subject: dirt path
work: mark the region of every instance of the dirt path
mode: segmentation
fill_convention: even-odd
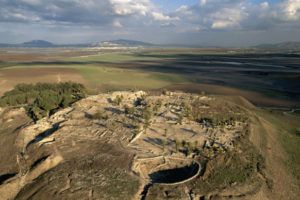
[[[269,184],[262,187],[262,192],[258,193],[257,199],[269,199],[271,200],[276,199],[281,200],[283,199],[288,200],[292,200],[297,199],[296,194],[292,191],[296,191],[295,190],[292,177],[288,173],[285,164],[285,154],[280,143],[278,136],[278,130],[274,128],[272,124],[263,118],[256,115],[257,116],[256,123],[252,128],[251,132],[250,139],[264,157],[266,161],[266,170],[267,172],[266,177],[272,179],[272,182],[269,182]]]
[[[286,157],[286,156],[282,147],[280,143],[280,140],[278,136],[278,130],[277,130],[273,127],[271,123],[263,119],[261,119],[262,124],[267,134],[267,143],[266,160],[267,168],[270,172],[272,176],[274,183],[273,192],[276,196],[278,199],[297,199],[296,194],[292,191],[296,191],[295,190],[293,182],[294,181],[291,176],[287,171],[285,163]]]

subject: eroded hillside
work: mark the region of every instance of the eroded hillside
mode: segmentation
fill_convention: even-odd
[[[142,92],[118,92],[107,94],[101,94],[83,99],[49,117],[44,118],[34,123],[27,116],[24,108],[0,108],[0,132],[1,140],[0,189],[1,199],[202,199],[282,199],[274,191],[277,185],[272,176],[272,170],[268,170],[269,161],[265,159],[266,154],[260,145],[267,144],[265,135],[258,133],[263,126],[260,118],[255,115],[254,107],[242,99],[231,101],[222,97],[198,95],[182,93],[167,93],[160,95],[151,95]],[[285,199],[294,199],[289,196]]]

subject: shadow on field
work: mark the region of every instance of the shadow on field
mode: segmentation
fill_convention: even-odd
[[[145,72],[154,72],[179,75],[187,79],[189,83],[204,84],[208,84],[231,87],[249,91],[254,91],[270,97],[285,100],[294,101],[296,105],[300,106],[300,56],[296,54],[207,54],[184,54],[180,53],[168,54],[156,54],[138,53],[133,55],[137,58],[133,61],[117,62],[119,63],[98,61],[52,61],[26,62],[18,63],[19,66],[66,66],[79,65],[83,66],[88,65],[111,67],[115,68],[130,69]],[[7,63],[0,63],[5,66]]]

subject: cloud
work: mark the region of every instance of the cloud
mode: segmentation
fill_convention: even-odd
[[[113,8],[113,10],[116,14],[121,15],[129,15],[136,14],[145,15],[150,12],[152,5],[149,0],[109,0]]]
[[[248,0],[199,0],[197,4],[190,6],[182,5],[173,13],[181,18],[185,26],[202,27],[206,30],[228,30],[232,31],[237,29],[242,30],[265,30],[274,27],[282,26],[290,24],[289,26],[300,24],[300,0],[285,0],[275,3],[271,3],[266,1],[258,3]]]
[[[159,1],[149,0],[0,0],[0,32],[4,33],[11,32],[18,32],[23,30],[25,36],[32,37],[41,34],[48,34],[40,30],[50,30],[52,35],[57,35],[62,34],[62,30],[68,35],[72,34],[76,40],[80,37],[93,37],[117,35],[125,32],[127,36],[155,38],[160,41],[178,35],[184,35],[188,39],[190,34],[198,34],[200,39],[202,34],[238,32],[261,31],[283,30],[287,29],[292,30],[300,30],[300,0],[263,1],[243,0],[198,0],[193,4],[181,4],[176,3],[177,8],[172,10],[164,4],[158,4]],[[164,2],[174,3],[174,1],[165,1]],[[35,27],[26,29],[23,27]],[[38,34],[31,34],[35,32]]]
[[[179,17],[171,17],[167,15],[162,14],[164,13],[157,12],[153,12],[152,15],[154,20],[162,22],[169,22],[179,20]]]
[[[150,16],[154,7],[152,3],[148,0],[77,0],[0,0],[0,22],[14,21],[27,22],[39,21],[42,22],[53,22],[74,23],[72,24],[80,23],[101,25],[113,23],[116,18],[121,17],[127,17],[139,15],[145,16],[148,15]]]
[[[35,22],[39,21],[41,23],[70,23],[101,24],[105,24],[111,22],[110,15],[112,9],[109,0],[87,0],[83,1],[75,0],[33,0],[0,0],[1,7],[0,8],[0,22],[14,21],[18,22]]]
[[[56,0],[0,0],[0,22],[18,22],[60,24],[83,24],[101,26],[108,26],[112,24],[115,27],[125,27],[130,24],[151,24],[151,21],[159,23],[160,25],[167,24],[173,24],[177,20],[176,24],[200,26],[209,29],[238,29],[260,28],[264,24],[268,27],[276,24],[292,22],[299,22],[300,18],[300,0],[284,0],[278,3],[274,3],[264,2],[255,4],[248,0],[199,0],[197,4],[191,5],[182,5],[177,9],[169,13],[164,13],[150,0]],[[130,22],[124,24],[125,20],[121,23],[120,19],[125,19]]]
[[[115,27],[123,27],[123,26],[119,19],[128,19],[128,24],[133,24],[140,20],[139,24],[146,24],[152,20],[157,22],[166,24],[178,20],[178,17],[172,17],[162,12],[149,0],[74,0],[0,0],[0,22],[29,22],[27,23],[37,22],[47,24],[51,23],[75,25],[78,24],[83,24],[99,26],[106,26],[111,24]]]
[[[232,29],[239,28],[242,21],[247,18],[248,14],[245,8],[246,2],[242,0],[199,0],[197,4],[190,6],[184,5],[180,7],[175,11],[175,15],[179,16],[184,22],[187,26],[204,27],[200,30],[207,29],[205,30],[214,29]]]
[[[300,19],[300,0],[287,0],[283,2],[280,7],[282,8],[282,13],[281,18],[282,16],[284,20],[291,21],[295,21]]]
[[[240,26],[240,22],[245,18],[247,17],[247,12],[246,14],[243,10],[243,8],[224,8],[219,10],[215,12],[210,15],[211,23],[212,23],[211,28],[216,29],[222,29],[238,27]]]

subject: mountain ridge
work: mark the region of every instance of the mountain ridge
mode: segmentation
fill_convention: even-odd
[[[160,44],[155,44],[147,42],[135,40],[123,39],[118,39],[114,40],[106,40],[98,42],[92,43],[65,44],[57,44],[50,42],[46,40],[33,40],[21,43],[14,44],[6,43],[0,43],[0,48],[65,48],[71,47],[76,48],[89,48],[89,47],[93,48],[97,47],[102,48],[114,48],[145,47],[180,47],[203,48],[228,48],[226,47],[209,46],[193,45],[194,46],[189,45],[185,45],[167,44],[164,45]],[[291,50],[300,49],[300,42],[292,41],[287,42],[263,44],[246,47],[245,48],[266,49],[277,50],[275,49],[282,50]]]
[[[91,43],[71,44],[55,44],[51,42],[44,40],[33,40],[21,43],[15,44],[4,43],[0,43],[0,48],[49,48],[70,47],[146,47],[155,46],[154,44],[141,41],[134,40],[120,39],[116,39],[118,40],[113,40],[103,41],[95,43]]]
[[[300,49],[300,42],[292,41],[288,41],[286,42],[275,43],[265,44],[260,44],[252,47],[255,47],[253,48],[266,49]]]

